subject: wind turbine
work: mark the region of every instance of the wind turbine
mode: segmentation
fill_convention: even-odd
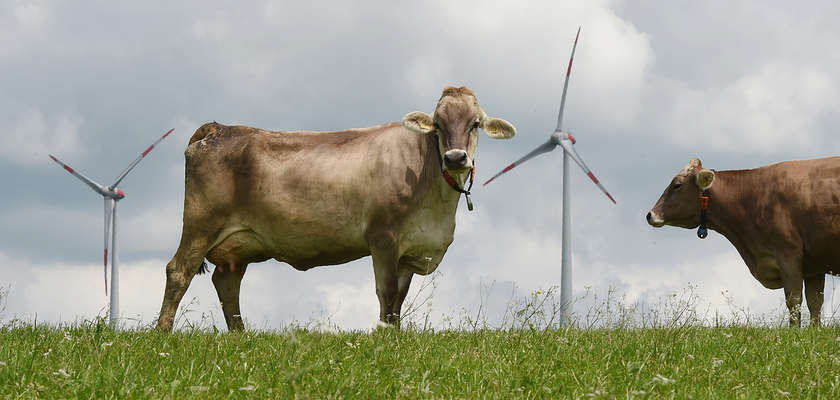
[[[564,155],[563,160],[562,226],[561,309],[561,324],[565,325],[569,323],[569,310],[571,306],[572,280],[572,272],[570,222],[570,194],[569,171],[569,158],[573,159],[587,175],[606,195],[615,204],[615,200],[594,175],[574,148],[576,140],[571,134],[562,130],[562,125],[566,96],[572,65],[580,31],[579,26],[575,39],[568,66],[562,93],[556,128],[547,141],[511,164],[485,182],[485,186],[499,176],[509,171],[515,167],[540,154],[554,150],[558,145],[562,147]]]
[[[60,165],[71,174],[86,184],[92,189],[103,197],[104,201],[104,265],[103,269],[105,284],[105,294],[108,295],[107,282],[107,273],[109,249],[109,238],[111,242],[111,287],[109,320],[112,328],[116,330],[119,313],[119,277],[117,245],[117,202],[123,199],[126,195],[117,186],[126,176],[144,157],[150,153],[155,146],[172,132],[174,128],[168,131],[145,150],[118,176],[114,183],[109,186],[103,186],[83,175],[51,154],[49,155],[51,159]]]

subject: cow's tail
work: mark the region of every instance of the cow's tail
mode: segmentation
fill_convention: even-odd
[[[201,275],[202,274],[207,273],[209,270],[206,260],[202,260],[202,262],[199,266],[197,272],[197,274]]]

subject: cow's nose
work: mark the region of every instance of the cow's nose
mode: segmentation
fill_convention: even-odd
[[[448,150],[444,155],[444,160],[445,166],[449,169],[457,169],[464,168],[467,163],[467,153],[463,150]]]
[[[648,212],[646,216],[646,219],[649,224],[651,223],[652,215],[651,217],[651,212]]]

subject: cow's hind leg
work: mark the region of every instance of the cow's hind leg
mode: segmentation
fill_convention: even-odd
[[[225,265],[219,265],[214,271],[212,277],[212,281],[216,289],[222,308],[227,326],[229,331],[243,331],[244,325],[240,311],[240,292],[241,282],[247,268],[247,264],[239,264],[235,265],[231,264],[227,270]]]
[[[157,325],[158,330],[168,332],[172,330],[177,309],[193,277],[202,267],[208,241],[203,239],[185,240],[183,238],[174,258],[166,265],[166,282],[164,295]]]
[[[817,327],[821,326],[821,308],[824,301],[824,296],[825,274],[818,274],[818,275],[807,277],[804,282],[806,299],[810,314],[810,326]]]

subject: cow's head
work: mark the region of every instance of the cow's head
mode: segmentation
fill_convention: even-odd
[[[407,114],[403,119],[403,125],[415,132],[422,134],[428,134],[437,133],[439,150],[443,160],[443,167],[454,172],[464,171],[472,168],[478,137],[479,127],[490,137],[496,139],[506,139],[515,136],[515,127],[505,120],[489,117],[480,107],[473,91],[466,87],[445,87],[439,100],[433,116],[419,111]]]
[[[654,227],[660,227],[666,225],[676,226],[690,229],[697,227],[700,223],[700,198],[702,191],[711,187],[715,178],[715,173],[707,169],[703,169],[701,161],[696,158],[690,161],[673,179],[651,211],[646,216],[647,222]]]

